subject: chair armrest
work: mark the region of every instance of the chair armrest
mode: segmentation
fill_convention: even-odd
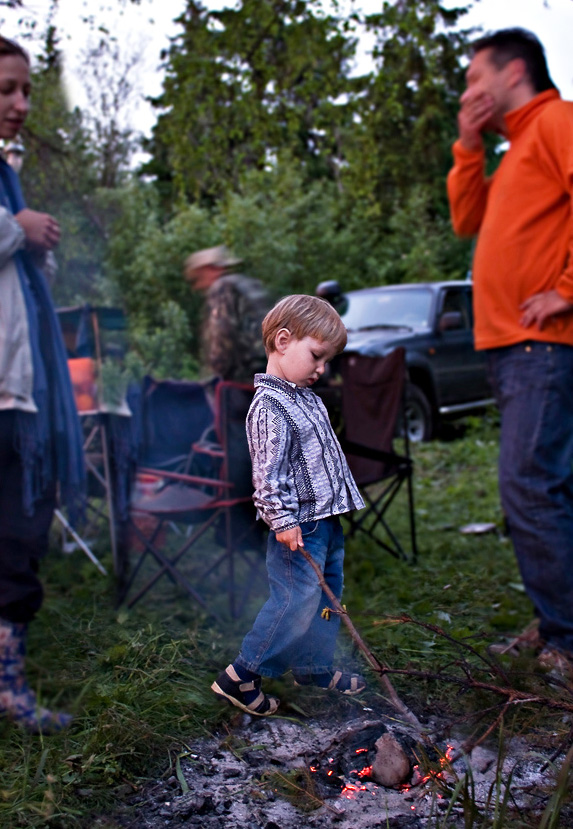
[[[156,476],[167,480],[171,480],[189,484],[194,484],[200,486],[220,487],[230,489],[234,486],[232,483],[223,481],[215,478],[209,478],[179,473],[171,472],[165,470],[143,467],[141,467],[137,470],[142,473]]]
[[[181,467],[188,459],[188,455],[180,455],[168,459],[164,461],[154,462],[154,468],[159,469],[169,469],[174,472],[177,467]]]
[[[225,455],[224,451],[219,443],[204,441],[193,443],[192,449],[195,454],[200,454],[219,459],[223,459]]]

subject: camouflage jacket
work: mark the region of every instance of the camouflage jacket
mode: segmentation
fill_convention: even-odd
[[[220,277],[210,288],[206,296],[207,312],[204,341],[205,359],[208,370],[223,379],[249,383],[253,383],[254,374],[265,371],[266,365],[266,357],[262,341],[261,323],[271,305],[266,290],[260,281],[242,275],[232,274]]]

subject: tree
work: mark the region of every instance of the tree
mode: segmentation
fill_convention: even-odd
[[[100,276],[103,251],[103,240],[89,213],[87,199],[97,185],[95,173],[95,155],[80,112],[69,109],[62,81],[62,64],[57,32],[53,26],[48,25],[40,53],[33,62],[32,81],[32,106],[22,136],[26,152],[21,176],[24,194],[30,207],[55,214],[62,226],[62,241],[56,253],[59,269],[53,292],[60,303],[71,303],[79,296],[89,299]]]
[[[82,79],[88,102],[88,106],[84,119],[92,134],[98,182],[99,187],[110,188],[118,186],[127,172],[134,150],[140,142],[129,125],[130,105],[134,92],[137,69],[141,62],[141,54],[137,52],[125,53],[115,38],[99,36],[98,43],[89,45],[84,51],[84,64]]]
[[[151,185],[133,183],[123,188],[100,193],[100,209],[110,217],[109,236],[105,266],[108,277],[122,296],[131,325],[138,330],[140,340],[164,324],[167,305],[173,309],[172,302],[186,313],[188,327],[185,350],[195,355],[199,353],[199,339],[201,297],[191,291],[183,278],[183,263],[192,251],[221,243],[220,229],[209,212],[194,205],[184,206],[167,220],[162,219],[155,190]]]
[[[39,52],[33,59],[31,112],[22,133],[26,151],[22,175],[23,188],[30,207],[54,213],[62,225],[62,241],[56,253],[59,269],[53,291],[59,304],[101,301],[109,292],[110,283],[104,279],[102,269],[107,242],[114,216],[102,190],[114,188],[124,181],[133,142],[131,132],[122,123],[132,90],[131,74],[137,65],[138,56],[133,54],[124,61],[114,40],[103,38],[87,52],[85,70],[91,96],[88,116],[69,106],[63,84],[63,71],[58,32],[49,20]]]
[[[351,122],[354,94],[360,82],[348,80],[349,66],[356,46],[350,33],[351,23],[321,13],[317,0],[242,0],[236,8],[210,12],[193,0],[188,0],[187,7],[179,22],[184,29],[166,53],[166,75],[163,94],[153,101],[160,114],[149,147],[154,158],[145,170],[173,183],[176,192],[197,201],[214,202],[229,189],[237,189],[241,175],[248,170],[263,169],[285,150],[298,160],[307,177],[337,176],[341,133]]]
[[[245,270],[265,283],[276,297],[290,293],[313,293],[319,281],[337,278],[346,288],[357,287],[369,271],[369,261],[374,253],[375,244],[367,228],[355,226],[346,210],[347,202],[342,199],[336,183],[325,177],[309,182],[296,159],[282,158],[269,170],[251,171],[243,177],[237,192],[230,192],[219,207],[223,236],[244,261]]]
[[[326,179],[307,183],[297,163],[283,159],[270,170],[251,171],[242,178],[237,192],[228,194],[211,210],[194,204],[181,206],[167,219],[163,218],[155,189],[149,184],[133,185],[107,192],[100,208],[110,219],[106,274],[124,299],[132,333],[132,342],[147,365],[164,373],[169,365],[172,376],[186,374],[199,357],[203,297],[190,290],[183,278],[183,263],[193,251],[225,242],[242,260],[241,270],[265,283],[272,297],[294,292],[313,293],[318,281],[337,277],[345,287],[357,287],[370,267],[374,281],[373,247],[361,244],[365,239],[364,229],[344,226],[337,184]]]
[[[451,163],[451,144],[456,133],[456,119],[460,95],[464,87],[462,56],[467,52],[468,32],[454,28],[466,9],[458,8],[448,10],[437,0],[385,0],[381,13],[365,16],[366,27],[377,37],[373,53],[376,70],[370,77],[360,116],[360,122],[347,146],[348,167],[344,183],[385,223],[396,208],[406,203],[412,188],[423,186],[432,194],[428,208],[443,216],[447,214],[444,180]]]

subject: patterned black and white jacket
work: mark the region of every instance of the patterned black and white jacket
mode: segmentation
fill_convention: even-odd
[[[256,374],[254,382],[256,390],[247,418],[246,428],[253,469],[254,501],[258,515],[274,532],[281,532],[295,527],[304,522],[317,520],[362,508],[364,504],[331,425],[323,401],[309,388],[302,388],[269,374]]]

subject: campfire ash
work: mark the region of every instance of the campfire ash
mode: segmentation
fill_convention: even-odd
[[[174,758],[170,777],[136,796],[130,807],[130,816],[119,816],[121,826],[147,829],[170,826],[200,827],[206,829],[295,829],[302,827],[362,829],[434,826],[449,810],[447,826],[453,829],[465,826],[461,807],[451,805],[449,792],[470,769],[476,803],[483,809],[495,792],[496,779],[511,780],[513,805],[526,810],[537,804],[540,787],[553,785],[551,771],[542,771],[543,761],[528,754],[524,746],[514,739],[502,764],[492,750],[476,747],[469,757],[460,756],[460,742],[453,739],[433,751],[415,742],[405,726],[403,731],[392,715],[375,716],[373,711],[366,710],[347,723],[274,718],[260,721],[245,715],[229,733],[194,742],[179,758]]]

